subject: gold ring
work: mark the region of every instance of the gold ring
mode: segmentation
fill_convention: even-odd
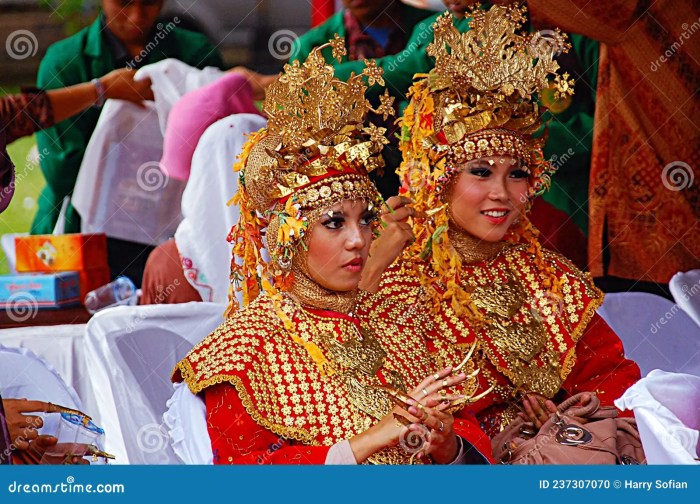
[[[440,378],[440,374],[439,373],[435,373],[433,376],[435,381],[437,382]]]
[[[443,379],[442,386],[443,387],[448,387],[448,382],[446,378],[444,381]]]
[[[424,412],[424,407],[422,403],[418,402],[416,402],[416,406],[419,410]]]
[[[427,388],[423,388],[422,391],[424,395],[424,397],[427,397],[429,394],[427,390],[425,389]]]
[[[439,395],[442,396],[446,396],[447,392],[446,390],[442,389],[441,388],[438,392]]]

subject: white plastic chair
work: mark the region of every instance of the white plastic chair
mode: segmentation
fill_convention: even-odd
[[[628,389],[622,397],[615,401],[615,405],[622,410],[633,410],[647,459],[648,464],[698,464],[697,459],[700,454],[700,377],[692,375],[653,370],[644,378]]]
[[[162,418],[173,391],[170,377],[175,365],[197,343],[223,322],[224,304],[194,302],[183,304],[116,307],[97,313],[88,324],[86,332],[86,358],[90,369],[99,412],[106,434],[106,450],[117,456],[116,463],[140,464],[164,464],[181,463],[173,452]]]
[[[24,398],[54,403],[71,408],[82,410],[82,404],[74,389],[66,383],[56,370],[48,363],[26,348],[16,348],[0,345],[0,392],[3,398]],[[40,414],[44,420],[44,424],[39,433],[55,435],[57,431],[59,419],[57,414]]]
[[[700,327],[700,268],[686,272],[680,272],[675,274],[670,280],[669,287],[675,301]]]
[[[654,369],[661,369],[673,372],[685,373],[700,376],[700,327],[677,305],[662,297],[648,293],[634,292],[606,294],[604,303],[598,310],[599,315],[609,324],[623,342],[626,356],[638,363],[643,376]]]

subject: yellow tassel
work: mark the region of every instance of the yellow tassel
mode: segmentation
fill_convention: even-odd
[[[319,347],[315,344],[313,342],[305,341],[296,334],[292,334],[292,340],[304,347],[318,367],[322,375],[327,376],[331,376],[336,373],[330,364]]]

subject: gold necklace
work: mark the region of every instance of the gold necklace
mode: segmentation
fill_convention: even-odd
[[[290,291],[290,293],[301,305],[319,309],[329,310],[345,314],[349,313],[354,309],[359,291],[356,289],[346,292],[339,292],[330,290],[323,287],[313,280],[307,272],[305,267],[296,265],[301,262],[305,266],[306,258],[300,258],[300,261],[295,260],[292,269],[294,277]]]
[[[491,259],[495,257],[507,246],[507,242],[489,242],[479,239],[459,228],[451,222],[448,231],[448,235],[450,243],[461,258],[464,264],[470,264]]]

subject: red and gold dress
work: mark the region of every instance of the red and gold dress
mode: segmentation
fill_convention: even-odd
[[[576,392],[595,391],[604,405],[611,405],[626,389],[640,378],[639,368],[634,362],[625,358],[622,342],[595,310],[602,304],[603,294],[593,284],[590,278],[561,255],[542,249],[546,265],[554,270],[561,283],[561,297],[546,288],[526,245],[507,245],[489,259],[470,261],[464,258],[460,281],[468,284],[472,300],[486,323],[477,329],[463,316],[457,316],[449,301],[442,301],[436,310],[430,311],[432,301],[421,286],[419,269],[427,267],[423,262],[398,261],[383,275],[379,295],[400,301],[408,311],[421,312],[430,320],[426,325],[429,350],[437,366],[456,365],[473,344],[478,343],[473,365],[480,370],[476,383],[467,383],[469,394],[482,392],[494,385],[494,390],[462,411],[476,415],[484,431],[492,437],[516,416],[522,392],[535,392],[552,399],[557,403]]]
[[[376,317],[361,320],[343,313],[304,307],[286,297],[280,306],[294,326],[291,332],[276,313],[273,301],[264,295],[230,318],[197,346],[176,367],[176,379],[183,379],[193,393],[202,395],[206,403],[208,429],[216,464],[324,464],[331,446],[365,431],[394,407],[387,394],[375,386],[388,385],[405,391],[413,388],[434,371],[422,336],[410,321],[383,321]],[[455,422],[454,431],[484,454],[491,454],[489,441],[474,421],[467,418]],[[370,463],[408,463],[410,455],[397,446],[377,453],[368,459]]]

